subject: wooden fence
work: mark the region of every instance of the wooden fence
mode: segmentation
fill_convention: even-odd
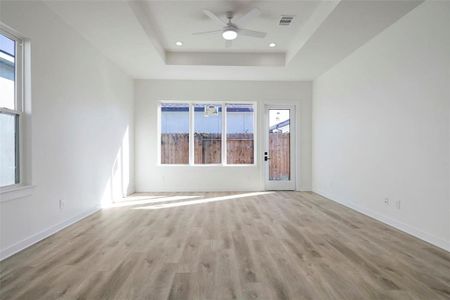
[[[254,164],[254,141],[253,134],[227,134],[227,164]]]
[[[189,164],[189,134],[161,134],[161,164]]]
[[[269,148],[271,159],[269,163],[270,178],[274,180],[285,179],[290,176],[289,162],[290,142],[289,133],[270,133],[270,139]],[[189,134],[161,134],[161,164],[189,164]],[[254,161],[254,145],[253,134],[227,134],[227,164],[252,164]],[[221,134],[195,134],[194,139],[194,163],[201,164],[221,163]]]
[[[286,180],[290,179],[290,133],[269,133],[269,153],[270,157],[269,164],[269,180]]]

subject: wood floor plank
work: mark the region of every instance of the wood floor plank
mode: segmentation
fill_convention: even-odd
[[[221,193],[148,193],[136,194],[69,227],[0,263],[0,299],[155,299],[205,299],[209,300],[254,299],[450,299],[450,253],[415,238],[311,192],[279,192],[241,193],[225,192]]]

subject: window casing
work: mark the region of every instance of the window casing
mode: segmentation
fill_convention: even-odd
[[[209,102],[161,101],[158,110],[158,165],[213,166],[249,166],[256,165],[256,102],[223,102],[213,101]],[[170,110],[168,107],[180,106],[184,106],[184,113],[178,113],[178,118],[172,119],[177,125],[167,123],[167,116]],[[187,119],[189,123],[189,131],[177,132],[169,128],[180,128],[180,121],[185,129]],[[170,155],[180,155],[184,158],[175,159],[167,157],[167,153],[173,153]],[[170,140],[173,146],[166,144],[166,140]],[[168,132],[172,132],[172,136],[167,136]],[[189,119],[185,114],[189,112]],[[173,149],[168,152],[168,148]]]
[[[21,149],[22,145],[21,141],[23,102],[23,43],[21,39],[0,28],[0,188],[8,188],[22,183],[21,161],[22,153]]]

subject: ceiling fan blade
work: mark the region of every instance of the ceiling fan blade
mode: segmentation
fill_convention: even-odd
[[[192,35],[201,35],[215,33],[224,31],[222,30],[212,30],[214,31],[210,31],[198,32],[192,33]]]
[[[258,8],[254,8],[251,10],[246,14],[240,17],[235,19],[233,23],[235,23],[241,25],[242,25],[249,21],[253,18],[258,16],[262,13],[261,12]]]
[[[239,29],[238,33],[241,35],[246,36],[258,38],[263,38],[265,37],[267,33],[266,32],[252,31],[254,30],[244,29]]]
[[[232,44],[232,40],[226,40],[225,43],[225,47],[227,48],[231,48]]]
[[[204,14],[206,15],[215,22],[219,25],[222,26],[226,26],[227,24],[224,20],[220,19],[217,15],[212,12],[208,10],[203,10]]]

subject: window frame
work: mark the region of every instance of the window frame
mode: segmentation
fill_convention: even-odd
[[[200,100],[159,100],[157,107],[157,166],[166,167],[256,167],[258,162],[257,159],[257,121],[258,117],[257,110],[257,101],[224,101],[206,100],[208,101]],[[189,164],[165,164],[161,163],[161,105],[166,103],[183,104],[189,104]],[[194,104],[207,104],[222,105],[222,128],[221,135],[222,133],[221,144],[221,163],[213,164],[196,164],[194,160],[195,156],[195,144],[194,137],[195,123]],[[227,104],[234,104],[253,105],[253,155],[254,159],[252,164],[228,164],[227,159]]]
[[[1,34],[15,42],[15,58],[14,56],[15,73],[14,102],[15,108],[11,109],[3,107],[0,107],[0,113],[10,115],[17,116],[16,127],[15,143],[16,141],[15,154],[16,166],[15,183],[10,185],[0,186],[0,192],[16,189],[24,186],[24,168],[23,164],[24,158],[23,135],[24,137],[23,128],[23,119],[24,97],[24,39],[15,34],[0,24],[0,34]]]

